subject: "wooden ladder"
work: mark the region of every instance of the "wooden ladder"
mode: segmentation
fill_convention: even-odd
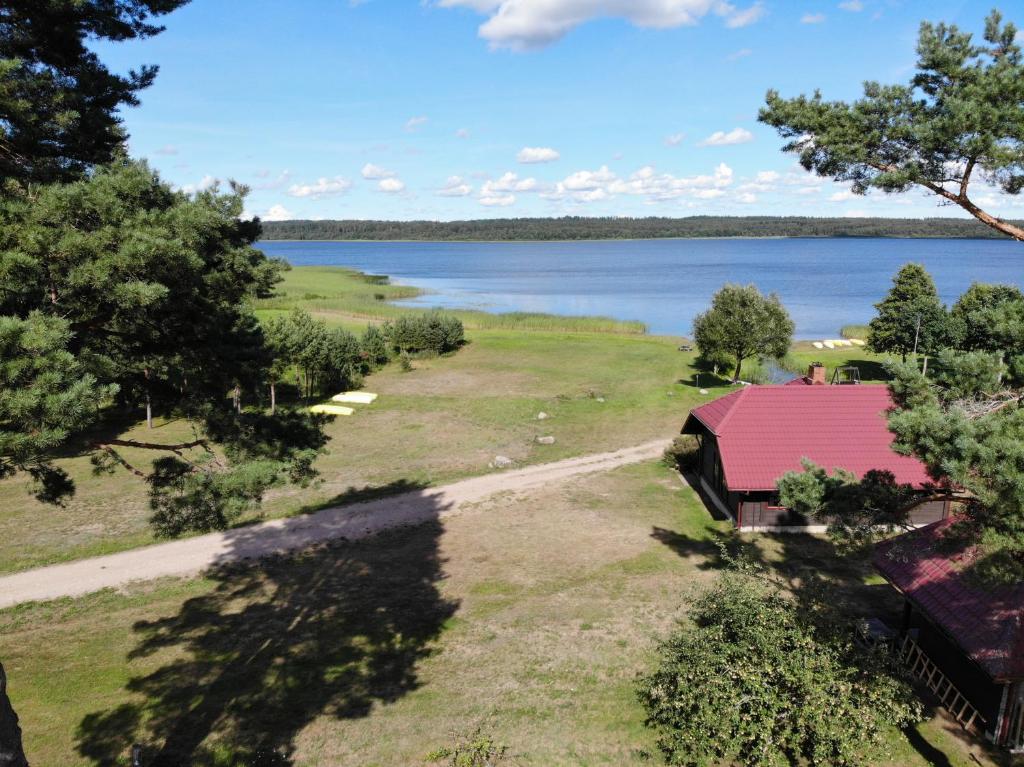
[[[909,635],[904,638],[900,655],[905,666],[911,674],[926,685],[940,701],[942,706],[966,729],[976,728],[983,730],[985,721],[978,711],[952,683],[921,649]]]

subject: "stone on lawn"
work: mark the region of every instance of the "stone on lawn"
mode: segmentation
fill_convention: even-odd
[[[555,443],[555,436],[542,436],[536,438],[536,442],[540,444],[550,445]]]
[[[507,456],[497,455],[490,464],[491,468],[499,469],[502,468],[507,468],[513,465],[514,461]]]
[[[549,415],[545,412],[542,411],[537,414],[536,419],[539,420],[545,420],[549,418]]]

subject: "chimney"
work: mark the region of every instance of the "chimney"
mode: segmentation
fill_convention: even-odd
[[[826,367],[819,362],[814,362],[809,366],[807,375],[806,377],[809,384],[814,385],[825,385],[827,372]]]

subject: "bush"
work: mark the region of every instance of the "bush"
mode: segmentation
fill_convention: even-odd
[[[371,325],[366,328],[361,339],[361,347],[364,358],[371,369],[384,365],[390,360],[390,353],[387,339],[383,331],[377,325]]]
[[[464,343],[464,324],[456,317],[438,312],[430,312],[420,315],[404,315],[393,321],[385,324],[383,330],[390,344],[396,351],[419,352],[431,352],[442,354],[454,351]]]
[[[656,669],[639,680],[637,692],[666,763],[674,765],[741,764],[768,767],[790,764],[855,766],[877,763],[876,756],[883,756],[887,730],[907,726],[920,719],[920,705],[909,686],[902,682],[890,656],[862,649],[853,642],[853,629],[819,615],[827,606],[806,607],[767,584],[765,573],[728,574],[693,603],[689,616],[693,624],[681,627],[661,646]]]
[[[413,369],[412,359],[410,354],[406,351],[402,351],[399,356],[401,369],[404,372],[411,372]]]
[[[688,470],[696,468],[699,455],[699,443],[694,435],[677,435],[665,450],[663,456],[663,463],[670,468],[678,468],[682,470]]]
[[[456,742],[454,746],[436,749],[427,755],[426,760],[432,762],[442,762],[449,767],[490,767],[506,760],[508,753],[508,746],[498,743],[491,735],[484,733],[479,727],[467,736],[455,736]]]

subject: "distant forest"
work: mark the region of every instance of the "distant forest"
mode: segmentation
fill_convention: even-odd
[[[337,240],[522,241],[612,239],[755,237],[854,237],[1003,239],[1003,235],[973,219],[927,218],[830,218],[751,216],[747,217],[696,216],[681,218],[655,217],[636,218],[612,217],[511,218],[452,221],[299,220],[263,222],[263,240]]]

